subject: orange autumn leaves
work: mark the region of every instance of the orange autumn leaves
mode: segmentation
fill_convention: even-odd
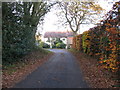
[[[79,36],[74,37],[73,42],[73,48],[77,50],[82,51],[88,54],[88,55],[95,56],[99,57],[99,63],[101,64],[102,68],[105,68],[113,72],[118,72],[119,70],[120,62],[119,57],[120,47],[119,42],[120,44],[120,27],[119,29],[120,25],[119,19],[120,17],[120,7],[117,5],[120,5],[120,2],[116,2],[113,6],[113,10],[108,13],[107,15],[109,15],[106,19],[101,21],[100,25],[97,26],[92,28],[91,29],[87,31],[82,34],[78,35]]]
[[[118,33],[115,27],[110,28],[106,27],[106,31],[107,31],[113,34],[117,34]]]
[[[82,35],[77,35],[77,36],[73,38],[73,46],[72,47],[77,50],[79,51],[82,50],[82,40],[81,39]]]

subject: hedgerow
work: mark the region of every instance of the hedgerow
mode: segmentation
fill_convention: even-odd
[[[116,73],[114,72],[118,73],[120,72],[119,68],[120,64],[120,58],[119,54],[120,50],[120,20],[119,22],[120,18],[120,2],[116,2],[113,6],[112,10],[107,13],[104,20],[100,20],[102,21],[95,27],[91,28],[87,31],[83,32],[83,34],[78,35],[73,38],[73,48],[79,51],[82,51],[88,54],[88,55],[95,56],[99,58],[98,60],[99,62],[102,66],[104,68],[110,71]]]

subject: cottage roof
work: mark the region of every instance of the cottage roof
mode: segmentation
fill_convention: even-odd
[[[48,37],[54,38],[58,38],[69,37],[73,37],[73,32],[47,32],[44,34],[44,38],[50,38]]]

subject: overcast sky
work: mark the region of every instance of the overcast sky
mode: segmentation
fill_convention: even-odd
[[[42,30],[43,28],[42,33],[43,34],[48,31],[63,31],[70,30],[70,28],[69,27],[65,28],[61,26],[62,27],[57,27],[59,26],[57,22],[58,22],[58,16],[56,15],[57,11],[57,10],[54,9],[56,8],[52,8],[50,12],[48,12],[45,16],[44,22],[45,22],[43,25],[43,26]],[[110,10],[111,10],[113,3],[113,2],[118,1],[120,0],[99,0],[99,2],[98,2],[102,8],[106,10],[106,12]],[[94,27],[94,25],[86,25],[88,26],[84,25],[81,25],[80,28],[81,31],[80,32],[82,33],[90,28]],[[39,31],[41,34],[41,29],[39,25],[38,29],[38,33]]]

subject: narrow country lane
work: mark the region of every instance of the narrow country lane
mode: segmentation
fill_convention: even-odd
[[[62,49],[50,49],[48,50],[52,51],[56,53],[45,63],[39,67],[37,67],[39,68],[27,76],[24,80],[18,83],[13,87],[16,88],[88,88],[88,86],[84,80],[83,79],[82,72],[81,74],[80,68],[77,62],[78,61],[74,59],[76,58],[70,53],[66,50]]]

